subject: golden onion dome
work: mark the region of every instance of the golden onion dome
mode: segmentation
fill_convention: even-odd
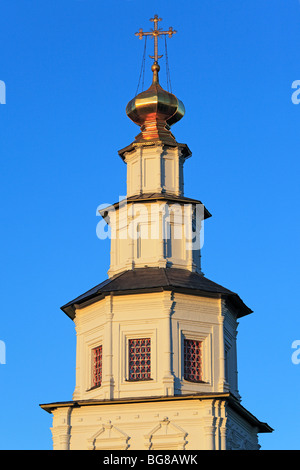
[[[151,86],[145,91],[137,95],[127,104],[126,111],[127,116],[136,124],[141,127],[141,133],[134,139],[138,142],[151,141],[175,142],[175,138],[170,131],[170,127],[177,122],[184,116],[185,110],[183,103],[173,94],[166,91],[159,85],[158,74],[160,67],[156,60],[151,67],[153,74],[153,80]]]

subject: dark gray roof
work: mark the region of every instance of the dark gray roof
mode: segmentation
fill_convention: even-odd
[[[181,204],[195,204],[193,205],[199,204],[203,205],[204,209],[204,219],[211,217],[211,213],[207,209],[202,203],[202,202],[196,199],[188,198],[184,196],[177,196],[173,194],[167,193],[143,193],[125,198],[118,202],[99,211],[101,215],[105,218],[108,211],[112,208],[116,209],[120,207],[124,204],[127,204],[139,202],[143,202],[147,203],[151,202],[164,201],[176,203]]]
[[[163,145],[166,147],[176,147],[180,148],[182,152],[182,157],[187,158],[191,157],[192,153],[187,144],[175,142],[175,140],[173,144],[171,142],[165,143],[163,141],[159,140],[155,140],[151,142],[149,141],[147,145],[148,146],[159,146]],[[130,152],[134,150],[139,147],[145,147],[145,142],[141,143],[133,142],[121,150],[117,151],[119,155],[125,163],[125,154],[126,152]]]
[[[125,271],[103,282],[66,304],[60,308],[72,319],[74,319],[76,306],[88,301],[94,302],[99,300],[109,294],[121,295],[145,292],[151,292],[167,290],[195,295],[199,295],[209,297],[222,297],[235,307],[238,318],[253,312],[246,306],[237,294],[218,284],[208,279],[201,274],[184,269],[170,268],[155,268],[146,267]]]

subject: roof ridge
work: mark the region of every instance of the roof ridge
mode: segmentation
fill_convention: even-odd
[[[167,282],[168,287],[169,286],[171,285],[170,282],[167,272],[167,269],[169,268],[162,268]]]

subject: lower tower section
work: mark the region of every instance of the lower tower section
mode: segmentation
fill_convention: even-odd
[[[206,278],[201,274],[173,268],[142,268],[124,272],[104,282],[62,307],[63,311],[75,321],[77,338],[76,383],[72,402],[47,404],[41,406],[53,414],[53,426],[52,430],[54,449],[183,449],[259,449],[258,432],[271,432],[270,427],[253,416],[242,407],[237,379],[236,332],[239,318],[251,312],[238,295]]]

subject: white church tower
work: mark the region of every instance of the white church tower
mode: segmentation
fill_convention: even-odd
[[[127,166],[127,198],[103,210],[101,214],[111,231],[111,260],[107,280],[62,307],[63,311],[74,321],[77,338],[76,367],[76,384],[72,401],[43,404],[42,408],[53,415],[53,449],[74,450],[78,449],[105,450],[194,450],[259,449],[258,434],[273,431],[268,425],[260,421],[242,406],[238,388],[236,336],[239,319],[251,312],[238,295],[206,278],[201,271],[201,223],[211,215],[200,201],[185,196],[183,173],[185,160],[191,156],[188,146],[177,142],[169,128],[184,116],[184,107],[181,101],[160,86],[157,41],[160,35],[171,36],[176,32],[171,28],[165,32],[158,28],[159,18],[155,14],[152,32],[137,32],[140,38],[147,35],[154,36],[153,81],[148,89],[134,97],[128,104],[126,110],[128,117],[140,127],[140,132],[132,143],[118,153]]]

